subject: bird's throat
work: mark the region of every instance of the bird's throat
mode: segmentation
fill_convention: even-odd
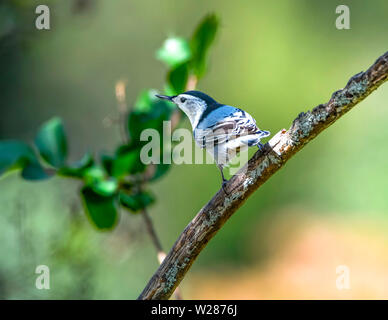
[[[203,112],[204,112],[204,108],[195,108],[197,109],[191,108],[187,108],[180,106],[179,107],[186,115],[189,119],[192,126],[193,131],[194,130],[198,124],[199,121]]]

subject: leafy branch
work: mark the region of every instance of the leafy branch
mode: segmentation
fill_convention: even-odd
[[[156,90],[143,89],[128,112],[126,107],[125,86],[122,82],[115,86],[120,116],[120,131],[123,141],[116,148],[113,154],[102,154],[98,157],[88,152],[76,163],[68,163],[68,143],[63,122],[60,118],[53,118],[41,126],[32,145],[16,140],[0,141],[0,175],[14,171],[19,171],[24,179],[34,181],[47,179],[55,175],[60,177],[81,180],[80,195],[86,215],[93,226],[102,231],[113,230],[119,221],[120,206],[133,214],[141,213],[144,217],[148,232],[157,251],[160,262],[165,255],[147,210],[155,201],[155,197],[149,189],[149,185],[161,178],[169,171],[170,165],[162,162],[164,153],[169,151],[169,146],[165,145],[162,138],[159,150],[160,162],[145,164],[140,159],[141,150],[148,141],[141,141],[140,136],[144,129],[156,129],[163,136],[163,121],[171,121],[173,129],[180,123],[181,111],[171,104],[155,97]],[[174,37],[168,38],[157,52],[156,57],[168,66],[164,94],[175,95],[188,89],[192,90],[206,73],[207,59],[210,47],[216,35],[219,23],[217,17],[212,14],[207,16],[200,22],[191,38]]]
[[[284,129],[277,133],[265,146],[263,151],[257,151],[243,169],[229,180],[226,186],[227,196],[222,189],[202,208],[181,234],[170,251],[141,294],[138,299],[168,299],[175,288],[182,280],[200,253],[211,239],[252,193],[262,185],[286,163],[294,154],[298,152],[310,141],[370,94],[388,79],[388,52],[385,52],[366,72],[361,72],[352,77],[344,88],[334,92],[328,103],[319,105],[312,110],[305,113],[303,112],[294,120],[289,130]]]

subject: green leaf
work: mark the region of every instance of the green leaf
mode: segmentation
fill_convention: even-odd
[[[22,177],[27,180],[34,180],[32,181],[39,180],[43,180],[48,178],[52,175],[46,172],[40,164],[39,162],[35,161],[34,161],[25,166],[23,170],[22,171]]]
[[[0,141],[0,174],[2,174],[6,171],[11,169],[22,168],[35,157],[33,150],[30,146],[23,142],[10,140],[11,141]]]
[[[116,224],[118,220],[117,201],[117,195],[104,196],[97,193],[89,186],[84,186],[81,191],[81,197],[82,197],[86,213],[93,225],[102,230],[109,230],[113,228]]]
[[[135,146],[131,145],[127,146],[126,145],[118,148],[116,152],[116,156],[112,163],[112,176],[119,178],[125,175],[139,173],[144,171],[146,167],[141,161],[140,156],[141,150],[141,146]]]
[[[22,174],[23,178],[30,180],[38,180],[46,178],[50,176],[47,174],[39,163],[37,158],[33,150],[30,146],[23,142],[19,141],[10,140],[8,141],[0,141],[0,175],[7,171],[15,169],[23,169]]]
[[[107,177],[106,173],[101,167],[94,165],[87,168],[83,171],[83,176],[86,186],[90,187],[96,193],[102,196],[109,196],[113,195],[117,192],[118,188],[118,183],[116,179],[111,177],[111,178]]]
[[[144,89],[146,90],[142,90],[137,98],[136,102],[135,100],[134,108],[136,112],[141,112],[145,113],[153,111],[152,110],[152,104],[157,101],[160,100],[154,95],[158,93],[157,90],[151,89]]]
[[[113,156],[106,154],[102,154],[101,157],[101,163],[103,167],[107,173],[108,175],[112,176],[112,170],[114,158]]]
[[[137,141],[128,145],[122,145],[118,148],[113,156],[105,154],[101,156],[101,160],[102,164],[108,175],[120,179],[125,175],[139,173],[145,171],[146,165],[141,162],[140,155],[142,145]]]
[[[166,39],[162,46],[157,52],[156,55],[157,59],[161,60],[171,67],[175,67],[189,60],[191,56],[190,45],[185,39],[176,37],[173,37]]]
[[[164,86],[164,90],[163,90],[165,95],[170,95],[168,96],[176,95],[176,93],[175,89],[173,89],[171,85],[167,82],[166,82]]]
[[[83,177],[85,181],[85,184],[89,185],[96,182],[104,180],[106,177],[105,171],[100,167],[95,165],[85,169],[83,173]]]
[[[86,153],[80,160],[69,166],[62,167],[62,168],[58,170],[58,174],[63,176],[72,177],[82,178],[84,176],[85,172],[88,168],[92,167],[94,163],[94,159],[90,153]]]
[[[143,192],[135,194],[130,195],[123,192],[120,192],[120,194],[119,199],[121,204],[126,208],[134,212],[138,212],[139,210],[143,209],[152,204],[155,200],[155,198],[148,192]]]
[[[160,151],[160,162],[157,164],[155,164],[156,167],[151,178],[148,180],[153,181],[155,181],[159,179],[167,173],[171,167],[171,164],[165,163],[164,164],[165,155],[171,152],[171,148],[170,148],[162,143],[162,145]],[[165,149],[168,148],[168,150]],[[172,154],[168,155],[171,156],[171,155]]]
[[[39,131],[35,140],[36,145],[43,159],[48,163],[53,166],[58,168],[63,166],[67,155],[67,143],[64,129],[62,121],[60,118],[53,118],[42,125],[41,129]]]
[[[129,113],[128,120],[128,132],[131,140],[133,144],[140,143],[140,136],[142,131],[146,129],[156,129],[162,135],[163,121],[169,120],[172,111],[174,107],[167,102],[159,99],[155,100],[150,99],[148,107],[140,109],[135,107],[133,111]]]
[[[206,70],[206,60],[208,53],[208,51],[215,38],[219,25],[219,20],[217,16],[213,14],[206,16],[201,22],[194,33],[190,43],[192,51],[192,58],[191,60],[195,75],[199,78],[203,76]]]
[[[116,180],[114,179],[109,179],[105,180],[98,180],[94,182],[90,185],[93,190],[93,191],[102,196],[109,196],[113,195],[117,192],[118,188],[118,184]]]
[[[137,160],[137,155],[134,153],[129,153],[125,154],[119,155],[113,160],[112,165],[112,176],[119,178],[124,176],[128,173],[130,168]]]
[[[173,93],[170,95],[176,95],[181,93],[184,92],[187,84],[189,73],[188,67],[188,63],[183,63],[170,71],[168,74],[167,79]]]

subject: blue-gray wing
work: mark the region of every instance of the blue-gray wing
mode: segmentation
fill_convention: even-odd
[[[194,136],[197,143],[202,148],[209,144],[214,146],[218,144],[221,144],[246,135],[257,134],[261,132],[252,116],[240,109],[230,106],[225,105],[216,109],[207,115],[205,119],[199,123],[194,133]]]
[[[212,127],[218,123],[219,123],[220,119],[228,118],[234,114],[236,114],[241,110],[232,106],[224,105],[223,105],[207,114],[205,118],[201,121],[200,122],[197,127],[199,129],[206,129]]]

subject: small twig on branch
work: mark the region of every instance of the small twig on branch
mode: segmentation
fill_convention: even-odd
[[[159,263],[162,263],[165,257],[165,253],[163,251],[162,246],[158,237],[157,236],[155,231],[150,217],[146,209],[143,209],[142,214],[142,215],[144,219],[148,234],[149,234],[154,246],[157,251],[157,252]]]
[[[209,241],[219,230],[223,225],[251,194],[263,184],[287,162],[293,155],[299,151],[310,141],[370,94],[388,79],[388,52],[382,56],[365,72],[359,73],[351,78],[344,89],[334,92],[328,103],[319,105],[311,111],[299,114],[288,131],[284,129],[277,133],[265,146],[264,150],[256,152],[243,169],[229,180],[226,186],[227,196],[221,189],[198,213],[181,234],[168,254],[141,294],[138,299],[168,299],[181,281],[199,254]]]
[[[146,209],[143,209],[141,214],[143,217],[146,225],[147,231],[152,241],[154,246],[157,251],[157,257],[160,265],[162,263],[166,256],[165,252],[164,252],[160,241],[157,235],[155,230],[151,219]],[[178,286],[175,290],[174,295],[177,300],[182,300],[182,298],[179,287]]]

